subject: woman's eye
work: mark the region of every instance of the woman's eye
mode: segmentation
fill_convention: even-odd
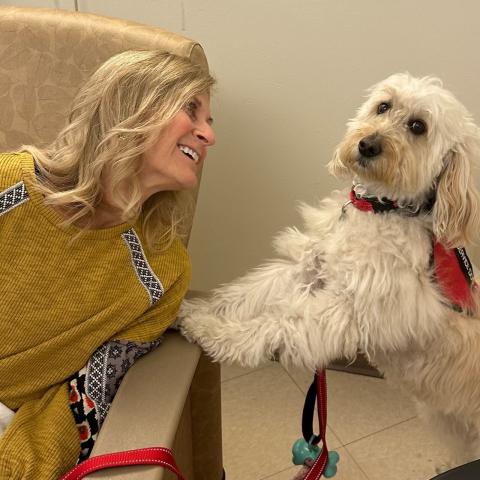
[[[382,114],[389,110],[391,108],[391,104],[390,104],[386,102],[383,102],[379,104],[377,108],[377,114]]]
[[[184,108],[184,109],[187,114],[194,120],[196,119],[196,114],[197,106],[196,102],[192,101],[188,101]]]
[[[408,127],[411,132],[415,135],[423,135],[427,130],[426,124],[421,120],[417,119],[413,119],[408,122]]]

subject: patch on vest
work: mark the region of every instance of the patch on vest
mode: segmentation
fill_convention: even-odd
[[[433,249],[433,261],[435,276],[437,281],[444,296],[449,299],[455,309],[458,310],[472,311],[474,307],[473,289],[476,285],[474,277],[473,268],[465,250],[461,248],[446,249],[440,242],[434,242]]]

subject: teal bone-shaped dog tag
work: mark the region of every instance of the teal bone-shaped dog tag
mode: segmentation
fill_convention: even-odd
[[[296,465],[306,465],[308,460],[314,462],[320,454],[321,450],[319,446],[306,441],[304,438],[300,438],[293,444],[292,451],[293,456],[291,461]],[[339,454],[335,451],[330,451],[328,454],[328,460],[323,475],[327,478],[333,477],[337,471],[337,464],[339,461]]]

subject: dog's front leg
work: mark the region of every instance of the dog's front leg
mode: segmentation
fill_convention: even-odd
[[[302,365],[312,369],[328,364],[331,360],[345,355],[354,356],[358,347],[356,336],[346,332],[351,326],[351,307],[348,300],[333,297],[323,289],[324,282],[321,258],[312,254],[301,261],[285,260],[274,261],[253,271],[234,283],[229,284],[214,291],[210,299],[191,299],[183,302],[180,313],[180,329],[189,340],[197,342],[207,353],[218,361],[238,363],[247,366],[255,366],[274,357],[286,364]]]
[[[213,291],[209,299],[197,298],[184,300],[179,313],[181,319],[180,328],[182,332],[189,340],[197,343],[215,359],[224,362],[235,362],[247,366],[255,366],[273,357],[281,346],[286,326],[282,323],[291,298],[291,290],[296,288],[295,281],[298,276],[299,266],[289,260],[278,260],[257,268],[238,280]]]
[[[220,361],[235,362],[245,365],[254,366],[275,356],[281,346],[284,327],[282,320],[290,306],[292,298],[303,294],[309,286],[321,281],[323,273],[318,258],[320,254],[312,238],[294,228],[288,228],[275,239],[275,249],[280,256],[286,258],[273,261],[252,271],[238,280],[213,291],[208,300],[198,298],[183,301],[179,314],[181,332],[190,340],[199,343],[211,356]],[[305,281],[305,272],[309,272],[310,280]]]

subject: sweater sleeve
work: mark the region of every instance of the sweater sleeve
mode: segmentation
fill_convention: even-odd
[[[41,398],[24,403],[17,411],[12,422],[0,440],[0,480],[56,480],[76,464],[80,447],[79,435],[68,403],[68,385],[64,384],[52,386]]]

